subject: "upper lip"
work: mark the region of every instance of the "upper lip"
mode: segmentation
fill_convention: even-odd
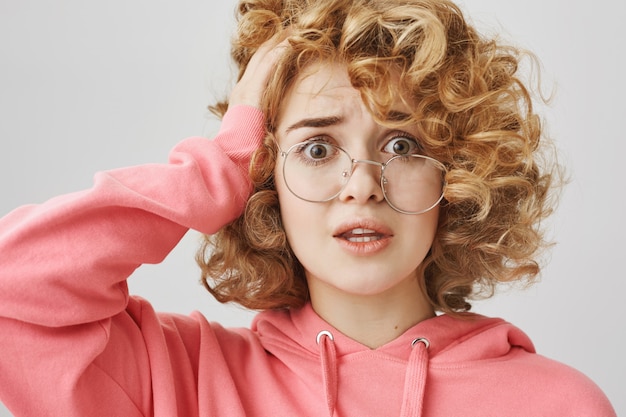
[[[362,218],[358,219],[351,219],[340,224],[333,232],[333,237],[340,237],[354,231],[360,232],[373,233],[371,232],[384,236],[393,236],[393,232],[388,226],[377,220],[369,218]]]

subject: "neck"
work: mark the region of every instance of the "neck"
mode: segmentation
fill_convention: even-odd
[[[407,279],[406,284],[374,295],[366,295],[346,293],[323,282],[309,282],[309,288],[312,306],[319,316],[345,335],[358,342],[373,349],[377,348],[395,339],[419,322],[435,316],[434,310],[421,290],[417,278]]]

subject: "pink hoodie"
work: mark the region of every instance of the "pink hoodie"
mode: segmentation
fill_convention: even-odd
[[[87,416],[92,417],[171,416],[483,416],[616,416],[607,399],[594,383],[577,371],[534,353],[533,345],[523,332],[502,320],[475,316],[462,321],[444,315],[423,321],[392,342],[374,351],[348,338],[322,320],[309,305],[299,310],[260,312],[249,329],[226,329],[196,313],[189,316],[156,313],[146,300],[128,295],[126,279],[140,264],[161,262],[190,227],[211,234],[240,214],[251,187],[245,171],[251,151],[259,145],[264,133],[264,116],[252,107],[236,106],[225,117],[219,135],[212,141],[201,138],[189,138],[173,150],[169,164],[139,166],[97,174],[93,189],[52,199],[42,205],[21,207],[0,220],[0,398],[16,416]]]

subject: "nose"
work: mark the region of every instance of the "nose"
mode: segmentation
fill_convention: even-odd
[[[355,202],[360,204],[364,204],[370,201],[376,202],[380,202],[384,200],[384,195],[380,184],[382,164],[378,162],[369,160],[353,160],[352,171],[346,185],[338,197],[341,202]]]

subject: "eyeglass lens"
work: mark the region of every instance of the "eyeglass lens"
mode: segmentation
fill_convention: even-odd
[[[346,151],[332,144],[312,141],[293,145],[284,155],[283,175],[287,186],[294,195],[306,201],[317,202],[329,201],[339,195],[349,180],[358,161],[353,161]],[[381,165],[381,186],[387,202],[398,211],[410,214],[418,214],[429,210],[438,204],[442,197],[443,189],[443,175],[445,168],[438,161],[422,155],[398,155]]]

